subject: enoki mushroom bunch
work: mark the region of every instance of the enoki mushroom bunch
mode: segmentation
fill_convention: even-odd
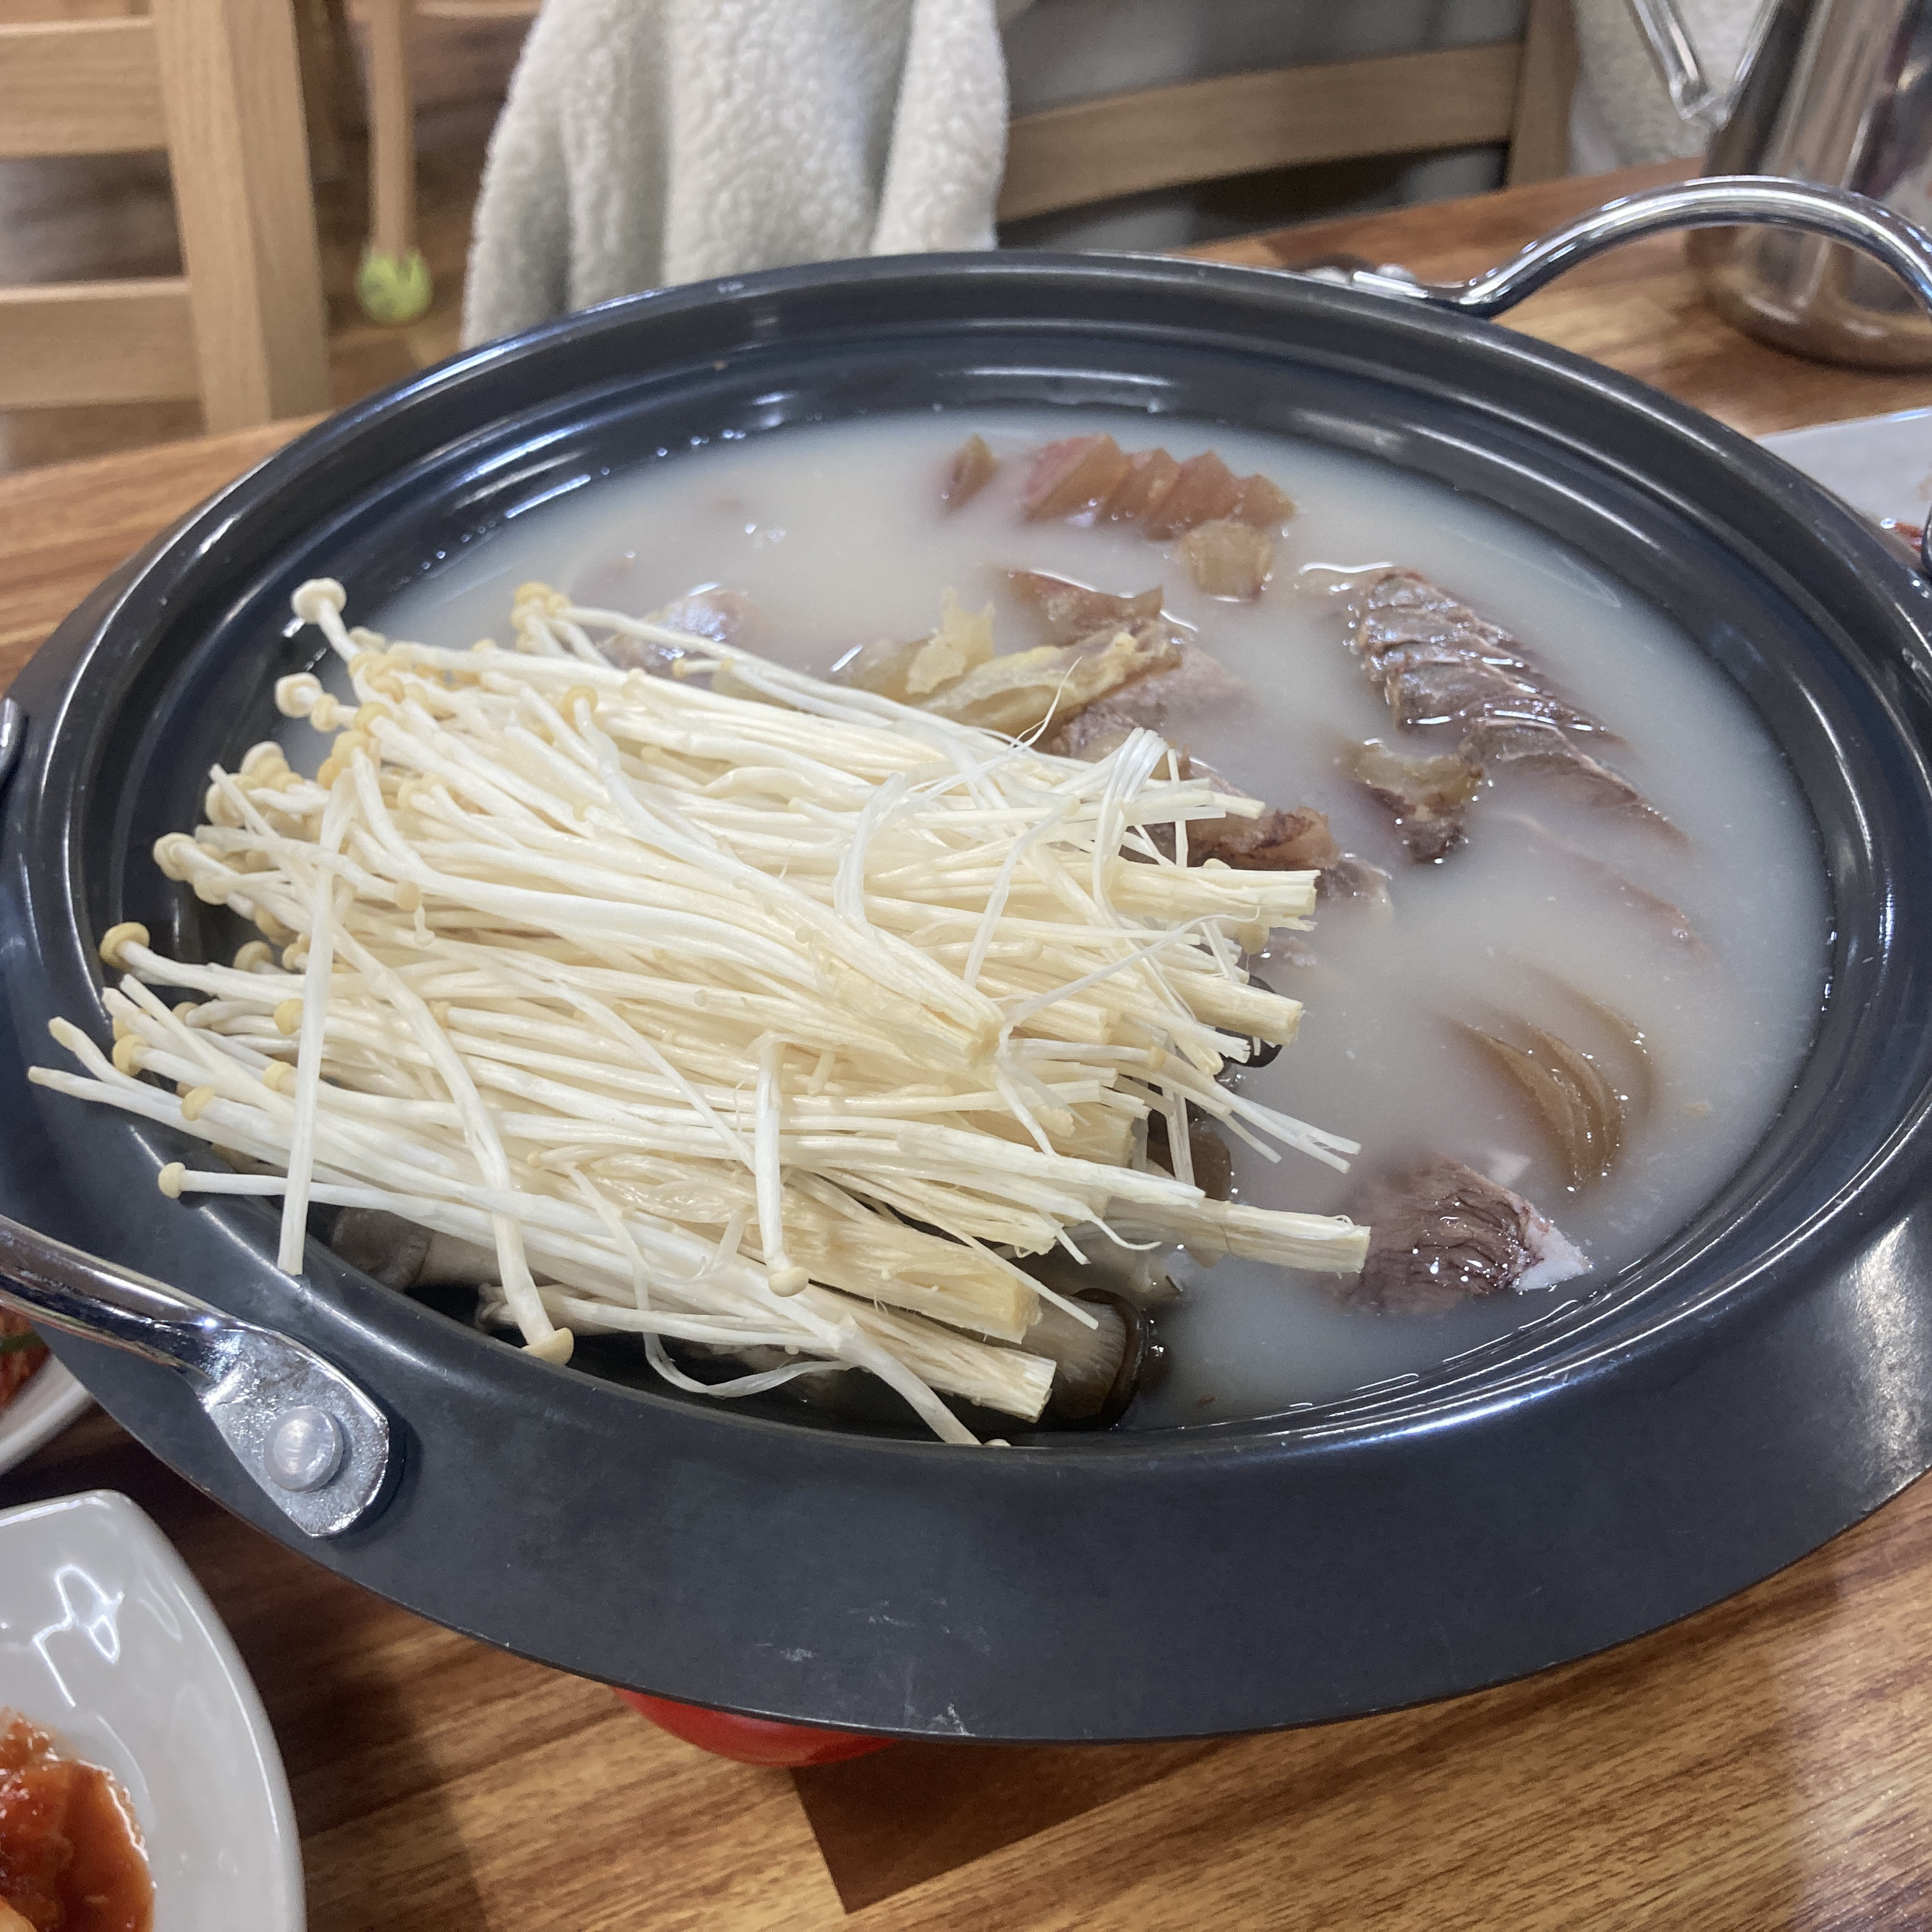
[[[203,826],[156,845],[165,872],[262,932],[229,965],[170,961],[134,926],[106,934],[112,1059],[72,1024],[55,1024],[85,1074],[34,1069],[38,1083],[182,1130],[226,1156],[212,1170],[163,1169],[164,1192],[280,1196],[282,1268],[300,1272],[311,1203],[382,1209],[488,1251],[485,1307],[558,1362],[578,1333],[635,1333],[662,1375],[711,1394],[747,1394],[828,1366],[873,1371],[947,1440],[972,1440],[935,1390],[1034,1418],[1049,1393],[1054,1364],[1024,1346],[1044,1295],[1015,1258],[1109,1244],[1184,1243],[1193,1253],[1352,1272],[1366,1237],[1349,1222],[1210,1201],[1188,1171],[1190,1102],[1268,1155],[1285,1144],[1339,1166],[1352,1146],[1217,1084],[1225,1061],[1294,1034],[1297,1004],[1246,982],[1239,953],[1311,910],[1314,876],[1185,865],[1188,824],[1248,806],[1179,778],[1167,746],[1142,730],[1099,764],[1072,762],[716,644],[525,586],[516,608],[518,649],[436,650],[344,629],[341,587],[321,580],[294,599],[348,666],[352,706],[303,674],[277,686],[279,708],[334,738],[313,779],[266,743],[212,777]],[[664,1346],[680,1341],[797,1358],[717,1384],[688,1378]],[[1158,1112],[1178,1172],[1148,1171],[1144,1123]],[[620,668],[651,652],[674,675]],[[156,986],[202,996],[170,1007]]]

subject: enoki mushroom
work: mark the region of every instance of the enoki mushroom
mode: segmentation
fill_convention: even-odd
[[[1192,1253],[1351,1273],[1361,1266],[1366,1232],[1345,1220],[1222,1203],[1145,1160],[1149,1115],[1183,1130],[1190,1104],[1272,1160],[1282,1145],[1340,1167],[1354,1146],[1216,1084],[1225,1063],[1294,1034],[1298,1004],[1248,982],[1239,954],[1312,910],[1315,875],[1177,866],[1150,832],[1247,807],[1188,780],[1157,736],[1140,730],[1099,764],[1076,763],[532,585],[518,594],[516,649],[435,650],[344,628],[341,587],[319,580],[294,599],[348,666],[352,706],[304,674],[281,680],[278,705],[334,740],[312,780],[268,743],[212,776],[203,826],[158,841],[163,870],[262,932],[228,964],[170,961],[133,925],[106,934],[112,1058],[73,1024],[54,1026],[83,1072],[33,1070],[37,1082],[181,1130],[225,1156],[219,1167],[164,1168],[164,1192],[280,1196],[282,1268],[301,1271],[310,1204],[382,1209],[494,1256],[483,1312],[514,1325],[532,1352],[564,1361],[576,1334],[635,1334],[662,1374],[712,1394],[748,1394],[826,1367],[865,1368],[889,1383],[943,1439],[972,1442],[941,1394],[1036,1418],[1054,1366],[1024,1345],[1044,1298],[1091,1322],[1017,1264],[1055,1246],[1082,1261],[1096,1244],[1184,1243]],[[794,1354],[796,1363],[709,1385],[683,1375],[666,1342]],[[644,646],[672,676],[623,669]],[[201,995],[171,1007],[155,987]]]

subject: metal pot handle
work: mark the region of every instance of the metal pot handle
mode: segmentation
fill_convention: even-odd
[[[1346,278],[1349,286],[1402,300],[1422,302],[1485,318],[1502,314],[1572,266],[1614,245],[1670,230],[1766,224],[1802,229],[1860,249],[1888,267],[1932,310],[1932,238],[1878,200],[1850,192],[1768,176],[1711,176],[1656,188],[1614,200],[1528,245],[1510,261],[1462,283],[1425,284],[1398,268],[1358,269]]]
[[[1878,200],[1848,191],[1767,176],[1712,176],[1649,190],[1610,202],[1526,247],[1510,261],[1461,284],[1425,284],[1397,267],[1358,268],[1341,277],[1349,286],[1403,301],[1420,302],[1481,317],[1498,316],[1576,264],[1620,243],[1670,230],[1763,224],[1796,228],[1858,248],[1890,268],[1932,313],[1932,237]],[[1929,519],[1919,543],[1919,568],[1932,578],[1932,519]]]
[[[380,1497],[391,1460],[388,1421],[381,1410],[341,1371],[298,1342],[225,1314],[197,1299],[50,1239],[0,1215],[0,1304],[18,1308],[38,1326],[117,1347],[175,1370],[192,1384],[201,1406],[242,1466],[279,1510],[310,1537],[336,1535],[367,1518]]]
[[[340,1370],[291,1339],[226,1315],[197,1299],[50,1239],[0,1215],[0,1304],[16,1307],[38,1325],[117,1347],[178,1371],[193,1387],[202,1408],[243,1468],[282,1514],[312,1538],[337,1534],[368,1517],[382,1494],[391,1459],[388,1422],[382,1411]],[[18,760],[25,741],[26,716],[12,698],[0,698],[0,796]]]

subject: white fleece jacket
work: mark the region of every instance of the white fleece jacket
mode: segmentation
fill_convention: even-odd
[[[489,149],[472,244],[463,320],[465,344],[484,341],[618,295],[761,268],[862,255],[991,247],[1008,112],[999,24],[1026,4],[992,0],[547,0],[530,33]]]

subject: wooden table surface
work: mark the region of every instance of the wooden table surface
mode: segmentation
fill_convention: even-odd
[[[1061,1748],[910,1744],[851,1764],[791,1774],[714,1760],[652,1729],[602,1688],[502,1655],[393,1608],[309,1565],[191,1492],[97,1412],[0,1484],[0,1506],[99,1485],[124,1490],[157,1519],[209,1592],[254,1674],[280,1739],[303,1835],[314,1932],[628,1932],[641,1928],[1700,1928],[1924,1927],[1932,1921],[1932,1690],[1922,1620],[1932,1595],[1932,1486],[1922,1483],[1823,1550],[1732,1601],[1618,1651],[1480,1696],[1310,1731],[1206,1744]],[[1932,378],[1858,374],[1798,362],[1733,336],[1696,299],[1673,240],[1636,244],[1558,284],[1516,312],[1516,325],[1650,380],[1751,432],[1932,402]],[[156,530],[291,434],[285,425],[0,480],[0,684],[96,580]],[[1444,278],[1478,270],[1599,199],[1670,172],[1654,170],[1312,226],[1202,252],[1269,266],[1340,249]]]

